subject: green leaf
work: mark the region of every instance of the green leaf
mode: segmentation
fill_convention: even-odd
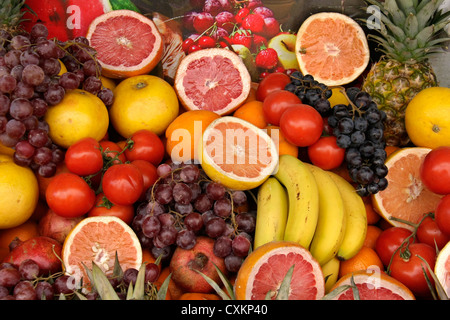
[[[102,300],[120,300],[120,299],[109,281],[104,273],[100,268],[98,265],[93,262],[92,265],[92,276],[93,280],[92,282]]]
[[[338,296],[342,293],[353,287],[350,285],[341,285],[343,286],[339,286],[322,297],[320,300],[332,300]]]
[[[436,291],[440,300],[449,300],[449,298],[445,290],[437,277],[426,260],[422,257],[418,255],[417,255],[425,264],[432,278],[433,278]],[[428,276],[423,267],[422,265],[422,269],[426,278],[427,282],[428,285],[431,291],[432,293],[434,289],[434,288],[428,278]]]
[[[229,297],[231,297],[231,300],[235,300],[235,297],[233,287],[229,281],[220,269],[213,263],[214,266],[222,282],[228,293]]]
[[[140,300],[144,300],[145,298],[145,263],[144,265],[143,263],[139,269],[133,294],[131,299]]]
[[[86,297],[77,291],[74,292],[78,299],[81,300],[88,300]]]
[[[404,26],[406,17],[403,12],[399,9],[395,0],[385,0],[384,5],[385,8],[389,13],[396,25],[400,26]]]
[[[287,300],[289,299],[290,283],[291,285],[292,275],[294,270],[295,264],[293,264],[289,269],[284,277],[277,294],[276,299],[277,300]]]
[[[420,30],[428,26],[429,22],[433,15],[436,11],[436,4],[434,1],[426,4],[417,14],[417,18],[419,29]]]
[[[354,281],[354,279],[353,274],[350,279],[351,286],[353,294],[354,301],[355,300],[360,300],[359,290],[358,289]]]
[[[118,278],[120,278],[119,279],[123,277],[123,270],[120,265],[117,252],[116,250],[115,257],[115,261],[113,271],[113,277]]]
[[[159,289],[157,293],[157,295],[156,299],[159,300],[165,300],[169,284],[172,274],[170,273],[166,279],[165,279],[163,283]]]
[[[201,272],[195,269],[192,269],[201,275],[207,282],[216,292],[223,300],[231,300],[229,296],[223,291],[215,281]]]
[[[416,16],[412,14],[409,14],[406,19],[405,22],[405,27],[406,33],[409,37],[413,38],[418,34],[419,30],[419,24]]]

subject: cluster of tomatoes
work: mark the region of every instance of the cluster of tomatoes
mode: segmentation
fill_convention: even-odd
[[[84,138],[73,144],[67,149],[65,157],[65,170],[54,176],[50,181],[46,189],[45,196],[49,208],[57,214],[67,218],[73,218],[85,215],[89,216],[110,215],[117,216],[127,223],[131,223],[134,216],[134,204],[145,199],[146,193],[158,178],[157,169],[165,154],[164,144],[156,134],[147,130],[138,130],[129,139],[117,143],[109,140],[103,140],[99,142],[92,138]]]
[[[418,224],[409,224],[414,228],[394,227],[386,229],[378,236],[376,243],[376,251],[390,275],[403,283],[419,298],[431,298],[434,286],[434,280],[430,271],[434,270],[437,254],[450,240],[450,147],[440,147],[430,151],[425,158],[420,169],[420,180],[432,192],[443,195],[434,212],[425,213],[423,218]]]
[[[335,136],[328,134],[327,123],[318,111],[311,106],[303,103],[299,97],[290,91],[285,90],[286,85],[291,82],[291,78],[285,73],[271,73],[264,78],[259,84],[256,93],[256,99],[263,102],[263,111],[265,120],[272,125],[279,127],[281,133],[285,139],[305,152],[312,163],[326,170],[338,168],[344,160],[345,154],[345,149],[341,148],[337,145]]]

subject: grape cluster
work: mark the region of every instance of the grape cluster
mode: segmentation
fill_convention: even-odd
[[[51,141],[48,124],[44,119],[48,107],[55,105],[62,101],[67,90],[81,88],[96,95],[107,105],[113,104],[113,92],[109,89],[103,88],[100,78],[101,70],[100,64],[96,61],[94,49],[89,46],[89,41],[82,36],[66,42],[60,42],[56,39],[48,39],[48,30],[44,24],[35,24],[29,33],[25,32],[10,34],[5,29],[0,30],[0,143],[15,150],[13,158],[16,164],[30,167],[44,177],[53,176],[56,171],[56,165],[64,159],[64,151]],[[59,75],[62,61],[68,72]]]
[[[285,90],[289,91],[297,95],[303,103],[309,105],[313,107],[320,113],[322,117],[326,117],[330,114],[331,110],[331,106],[328,99],[332,96],[332,91],[324,84],[320,83],[312,76],[308,74],[304,75],[299,71],[294,71],[290,76],[291,82],[285,86]]]
[[[384,135],[384,122],[386,115],[383,111],[378,109],[377,104],[374,102],[369,94],[355,87],[350,87],[345,92],[350,104],[339,104],[333,107],[332,113],[328,118],[328,124],[332,129],[333,135],[337,136],[337,145],[342,148],[346,149],[345,157],[350,177],[358,184],[357,189],[358,193],[362,196],[366,196],[384,190],[387,186],[387,181],[386,177],[388,170],[385,164],[386,156]]]
[[[132,226],[139,237],[143,247],[151,248],[151,252],[155,256],[169,257],[175,246],[185,249],[191,249],[195,244],[198,236],[205,235],[215,240],[214,249],[214,255],[223,258],[227,269],[232,272],[236,272],[249,252],[251,245],[256,222],[256,215],[248,210],[237,210],[248,205],[247,195],[244,191],[232,190],[227,189],[219,183],[211,181],[196,164],[185,164],[163,163],[158,166],[157,170],[159,177],[152,188],[148,190],[145,201],[139,204]]]

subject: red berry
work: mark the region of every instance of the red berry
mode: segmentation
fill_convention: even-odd
[[[188,54],[202,49],[202,47],[201,47],[197,44],[193,44],[190,48],[189,46],[188,53]]]
[[[194,44],[194,40],[192,38],[188,38],[184,40],[182,44],[182,48],[185,53],[188,53],[190,47]]]
[[[212,26],[214,23],[214,17],[209,13],[205,12],[201,12],[196,15],[193,20],[193,26],[196,31],[200,33],[202,33]]]
[[[264,20],[259,14],[250,14],[244,18],[242,24],[242,28],[250,30],[254,33],[259,33],[263,31],[265,25]]]
[[[278,21],[273,17],[266,17],[268,18],[264,18],[264,28],[263,33],[266,37],[271,38],[280,33],[280,25]]]
[[[244,30],[239,30],[241,31],[236,32],[231,36],[232,42],[232,44],[241,44],[247,47],[247,48],[251,49],[253,41],[253,39],[252,35]]]
[[[216,42],[212,37],[208,36],[203,36],[198,39],[198,44],[201,48],[205,49],[206,48],[213,48],[216,46]]]
[[[236,23],[241,24],[242,24],[244,18],[250,14],[250,9],[247,8],[247,7],[243,7],[245,8],[242,8],[236,13],[235,18]]]
[[[270,70],[276,67],[278,63],[278,55],[275,49],[271,48],[267,48],[267,49],[262,50],[256,55],[255,60],[257,67]]]
[[[258,52],[261,47],[267,48],[268,43],[267,39],[263,36],[262,35],[254,34],[253,37],[253,44],[252,51],[254,52]]]

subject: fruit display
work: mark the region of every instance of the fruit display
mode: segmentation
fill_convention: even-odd
[[[361,19],[330,10],[305,14],[306,18],[288,29],[276,11],[282,1],[244,0],[189,0],[172,3],[145,0],[73,1],[50,0],[42,4],[32,0],[5,0],[0,13],[0,300],[387,300],[448,300],[450,293],[450,136],[447,128],[450,109],[448,84],[440,85],[427,58],[448,39],[441,34],[450,23],[450,11],[443,10],[443,1],[366,0],[366,16]],[[367,16],[374,7],[380,8],[379,31],[368,27],[376,16]]]

